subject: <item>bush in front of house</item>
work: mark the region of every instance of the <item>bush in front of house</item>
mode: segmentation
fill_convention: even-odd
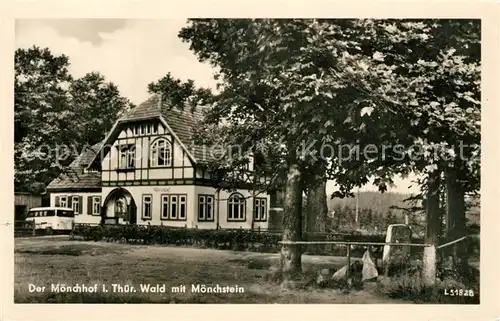
[[[89,241],[124,242],[131,244],[153,244],[176,245],[188,245],[200,247],[205,247],[235,250],[249,250],[256,249],[260,252],[276,252],[278,249],[279,241],[282,236],[278,233],[263,231],[253,231],[241,229],[227,230],[221,229],[217,230],[182,228],[148,225],[144,226],[138,225],[106,225],[102,226],[78,224],[74,228],[71,233],[71,239],[77,238]]]
[[[204,229],[171,227],[154,225],[94,225],[76,224],[71,233],[71,238],[75,238],[92,241],[121,242],[131,244],[149,244],[193,246],[203,248],[211,248],[240,251],[273,252],[278,252],[282,233],[274,231],[263,231],[239,229]],[[339,245],[312,245],[303,247],[303,252],[312,255],[345,255],[345,246]],[[380,236],[333,235],[308,236],[307,239],[322,240],[331,240],[340,239],[354,241],[369,241],[380,240]],[[358,252],[353,248],[352,257],[361,256],[365,249],[360,248]]]

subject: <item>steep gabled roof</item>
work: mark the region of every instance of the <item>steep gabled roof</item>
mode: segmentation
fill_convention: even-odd
[[[69,189],[73,190],[80,189],[101,189],[101,173],[97,172],[83,173],[83,171],[78,171],[75,169],[69,169],[67,173],[62,174],[51,182],[47,187],[48,191],[60,190]]]
[[[97,188],[101,188],[101,173],[84,172],[84,168],[88,166],[96,154],[100,149],[104,141],[102,141],[92,146],[85,148],[82,152],[69,166],[66,172],[60,175],[47,186],[47,190],[81,189]]]
[[[161,112],[159,106],[159,96],[155,95],[147,100],[136,107],[132,109],[123,116],[119,121],[134,121],[143,119],[154,118],[161,116]]]
[[[198,107],[194,109],[187,107],[183,109],[176,108],[161,100],[160,95],[153,95],[147,100],[135,108],[131,110],[121,118],[117,122],[101,146],[108,145],[114,142],[124,124],[132,122],[150,119],[158,119],[165,124],[179,141],[188,154],[188,155],[194,163],[202,163],[208,160],[210,156],[205,153],[202,146],[195,146],[193,142],[193,137],[195,128],[198,122],[202,121],[204,113],[205,107]],[[89,164],[89,167],[99,159],[96,154]]]
[[[82,152],[69,166],[73,168],[84,168],[88,166],[96,154],[98,153],[102,146],[104,142],[104,140],[92,146],[85,148]]]

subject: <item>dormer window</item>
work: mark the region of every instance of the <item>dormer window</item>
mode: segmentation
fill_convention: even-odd
[[[170,142],[165,139],[161,138],[153,142],[151,146],[151,167],[168,167],[172,165],[172,150]]]

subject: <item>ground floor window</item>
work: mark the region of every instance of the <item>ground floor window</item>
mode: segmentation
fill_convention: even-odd
[[[100,215],[101,207],[101,197],[99,196],[93,196],[91,206],[92,210],[90,214],[95,215]]]
[[[187,200],[187,195],[183,194],[162,194],[162,206],[161,219],[166,220],[186,220],[187,212],[186,204]]]
[[[179,215],[178,215],[180,220],[185,220],[186,218],[186,205],[187,197],[186,195],[183,195],[179,196]]]
[[[79,198],[79,196],[72,196],[72,201],[71,199],[72,207],[74,214],[81,214],[81,206]]]
[[[241,194],[237,193],[233,193],[228,199],[228,213],[227,220],[230,221],[245,221],[246,217],[246,205],[245,207],[246,201],[245,199]]]
[[[257,221],[266,221],[267,219],[267,199],[265,198],[257,198],[255,199],[255,203],[254,220]]]
[[[199,195],[198,202],[198,221],[214,221],[213,212],[214,196],[212,195]]]
[[[60,196],[59,202],[59,206],[63,208],[66,208],[68,206],[67,201],[67,197],[65,196]],[[57,203],[56,206],[58,206]]]
[[[168,195],[162,195],[162,206],[161,219],[167,219],[169,218],[170,206],[170,196]]]
[[[143,196],[142,213],[142,218],[145,219],[151,219],[152,217],[152,195],[148,194],[144,194]]]

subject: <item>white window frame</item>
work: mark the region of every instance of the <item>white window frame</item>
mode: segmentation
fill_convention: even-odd
[[[179,201],[178,208],[178,219],[181,220],[185,220],[187,215],[187,195],[179,195],[178,198],[178,203]],[[181,211],[181,209],[182,208],[185,210]],[[182,216],[180,215],[183,214]]]
[[[92,199],[92,215],[100,215],[101,207],[101,197],[99,196],[93,196]],[[97,204],[97,209],[96,207]]]
[[[170,200],[170,219],[173,220],[177,220],[178,218],[178,195],[171,195]]]
[[[67,196],[60,196],[59,199],[59,206],[63,208],[67,208],[68,203],[67,202]]]
[[[172,145],[168,140],[164,138],[159,139],[155,140],[151,146],[150,150],[151,160],[151,167],[172,167],[173,150]],[[164,148],[161,150],[163,155],[160,155],[159,144],[164,142]],[[164,164],[159,164],[161,159]]]
[[[170,195],[161,195],[162,200],[161,219],[166,220],[168,220],[170,215]],[[166,209],[166,214],[165,212]]]
[[[198,197],[198,211],[197,209],[198,215],[198,221],[202,221],[202,222],[206,221],[209,222],[214,221],[214,195],[204,194],[199,194]]]
[[[152,194],[143,194],[142,201],[142,219],[145,220],[151,220],[152,218],[152,210],[153,198]],[[149,211],[147,214],[146,211],[146,205],[149,205]],[[145,199],[149,198],[149,201]]]
[[[125,164],[127,164],[127,148],[125,147],[119,146],[119,168],[126,168]]]
[[[227,220],[230,221],[246,221],[246,199],[239,193],[233,193],[228,199],[227,216]],[[235,209],[238,208],[238,217],[235,217]]]
[[[128,147],[127,152],[127,168],[135,168],[136,166],[136,156],[135,145],[132,145]]]
[[[118,165],[119,169],[134,169],[136,166],[136,150],[135,152],[136,146],[132,144],[130,145],[120,145],[118,146],[119,154],[119,163]]]
[[[79,201],[79,196],[72,196],[72,207],[74,214],[81,214],[81,205]],[[77,206],[74,205],[76,204]]]
[[[267,221],[267,199],[265,198],[255,198],[254,202],[255,210],[254,221],[259,222],[263,222]]]
[[[187,194],[161,194],[161,220],[185,221],[187,217]],[[182,205],[184,208],[184,212],[182,217],[181,215],[181,209]],[[169,212],[165,215],[165,209]],[[173,210],[175,206],[175,211]]]

